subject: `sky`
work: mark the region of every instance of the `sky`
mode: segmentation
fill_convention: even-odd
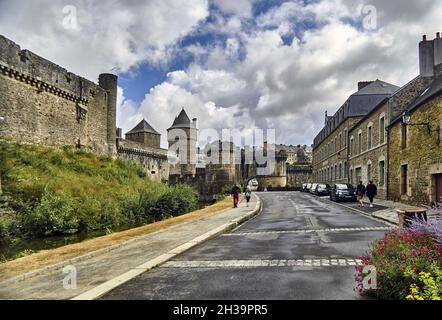
[[[199,129],[235,129],[248,136],[255,129],[276,129],[276,142],[293,145],[304,144],[310,145],[324,123],[324,113],[333,114],[357,88],[357,82],[380,79],[399,86],[404,85],[418,74],[418,44],[424,34],[433,39],[437,31],[442,31],[442,0],[293,0],[289,1],[277,0],[71,0],[65,1],[43,0],[0,0],[0,33],[26,48],[88,79],[97,81],[99,73],[115,73],[119,76],[117,124],[126,133],[144,118],[162,135],[162,146],[167,147],[167,129],[184,106],[190,118],[198,118]]]

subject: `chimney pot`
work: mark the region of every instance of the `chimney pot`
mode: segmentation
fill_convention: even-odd
[[[427,35],[423,35],[423,41],[427,41]]]
[[[441,35],[440,31],[439,33],[438,31],[436,35],[437,39],[440,39]]]

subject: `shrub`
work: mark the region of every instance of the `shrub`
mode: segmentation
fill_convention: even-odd
[[[429,271],[434,263],[440,265],[441,261],[441,246],[436,243],[430,235],[418,232],[407,230],[395,230],[388,233],[381,239],[376,241],[372,246],[372,250],[368,255],[361,257],[363,265],[356,267],[357,274],[356,277],[357,284],[356,289],[362,294],[371,296],[375,296],[381,299],[391,299],[398,300],[405,299],[409,294],[410,288],[414,283],[415,280],[406,273],[412,270],[414,274],[418,274]],[[362,270],[367,265],[374,266],[377,271],[377,290],[364,290],[362,283],[363,277]]]
[[[408,300],[441,300],[442,294],[442,269],[436,264],[438,263],[433,263],[430,268],[428,272],[420,272],[418,275],[413,269],[409,268],[405,271],[404,275],[410,279],[414,282],[410,287],[410,294],[405,298]]]
[[[75,216],[72,199],[68,196],[64,194],[56,194],[46,189],[40,203],[30,212],[23,217],[23,227],[26,233],[35,236],[48,236],[64,234],[75,234],[78,230],[78,220]]]
[[[190,186],[184,185],[176,185],[178,186],[171,187],[171,189],[159,198],[157,202],[153,204],[149,211],[149,214],[155,221],[165,216],[178,216],[189,212],[195,209],[197,205],[197,197],[194,191]]]

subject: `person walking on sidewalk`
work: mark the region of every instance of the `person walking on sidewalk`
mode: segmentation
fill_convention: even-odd
[[[356,191],[357,193],[357,201],[359,202],[358,207],[364,207],[364,205],[363,200],[366,193],[366,189],[362,181],[361,180],[358,186]]]
[[[241,193],[241,189],[236,185],[233,186],[235,187],[233,187],[231,192],[233,196],[234,206],[234,208],[236,208],[238,207],[239,199],[239,194]]]
[[[369,181],[371,182],[367,185],[366,190],[367,197],[369,198],[370,202],[370,208],[373,208],[374,206],[373,204],[375,196],[377,195],[377,188],[373,181]]]
[[[249,207],[250,199],[251,201],[252,192],[250,188],[251,187],[247,187],[245,193],[246,203],[247,201],[247,207]]]

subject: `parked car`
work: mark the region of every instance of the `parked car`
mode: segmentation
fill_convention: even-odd
[[[317,186],[319,185],[316,183],[315,183],[313,184],[312,185],[309,191],[311,194],[314,194],[315,191]]]
[[[311,183],[308,183],[304,192],[308,192],[306,193],[310,192],[312,185]]]
[[[314,192],[315,195],[320,196],[330,196],[331,186],[327,184],[318,184]]]
[[[335,184],[331,189],[330,196],[330,200],[337,202],[342,201],[356,201],[356,195],[355,188],[350,184]]]
[[[307,183],[303,183],[301,188],[301,192],[306,192],[307,186],[308,184]]]

